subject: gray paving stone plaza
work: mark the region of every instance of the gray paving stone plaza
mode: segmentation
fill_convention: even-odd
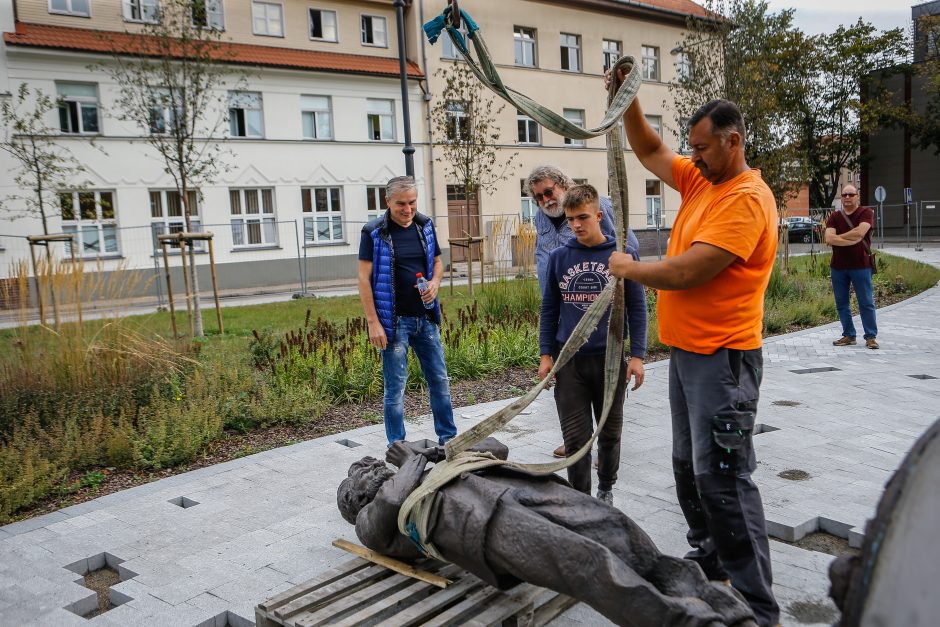
[[[169,478],[0,528],[0,625],[252,626],[255,604],[350,558],[330,543],[338,537],[356,541],[353,528],[342,520],[335,507],[335,490],[351,462],[365,455],[382,456],[385,446],[383,426],[376,425],[265,452]],[[817,529],[847,538],[856,545],[890,475],[914,441],[938,416],[940,393],[940,287],[921,295],[878,312],[880,351],[866,350],[863,345],[836,349],[830,343],[840,335],[836,324],[769,339],[764,345],[765,371],[758,421],[767,428],[755,438],[760,463],[755,478],[762,492],[771,534],[790,540]],[[676,555],[686,552],[684,520],[676,501],[671,468],[666,361],[648,365],[646,384],[627,399],[620,478],[615,488],[615,505],[638,521],[663,551]],[[771,542],[775,587],[787,626],[837,617],[827,596],[829,555]],[[545,393],[498,436],[510,445],[512,458],[528,462],[547,461],[561,437],[551,392]],[[94,594],[79,583],[81,574],[108,563],[125,579],[113,587],[117,607],[88,621],[78,615],[95,607]],[[600,625],[608,622],[587,607],[577,606],[555,621],[558,625]],[[458,428],[465,429],[508,401],[456,409]],[[940,248],[887,250],[940,266]],[[429,416],[408,424],[410,438],[434,436]],[[794,482],[777,476],[784,470],[803,470],[810,478]]]

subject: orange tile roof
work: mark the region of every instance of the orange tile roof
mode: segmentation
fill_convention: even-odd
[[[227,63],[331,72],[399,77],[399,62],[397,58],[349,54],[226,42],[221,42],[213,56]],[[17,22],[15,32],[3,32],[3,38],[7,45],[46,48],[110,54],[115,52],[133,55],[157,56],[156,40],[152,36],[136,35],[120,32],[85,29]],[[407,71],[409,78],[423,78],[423,74],[417,64],[407,61]]]

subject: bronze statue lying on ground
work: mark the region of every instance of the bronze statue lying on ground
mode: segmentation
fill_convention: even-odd
[[[535,475],[505,466],[497,466],[462,474],[436,492],[428,539],[446,559],[502,590],[524,581],[574,597],[620,625],[643,626],[756,626],[752,612],[737,592],[722,583],[707,581],[697,563],[662,554],[645,532],[621,511],[575,489],[556,475]],[[368,456],[353,464],[337,492],[339,511],[348,522],[355,524],[359,541],[377,552],[401,559],[414,559],[422,556],[414,543],[399,532],[397,520],[403,501],[424,480],[426,463],[443,459],[443,448],[396,441],[388,451],[386,460],[400,468],[396,473],[383,462]],[[474,448],[505,460],[509,449],[491,437]]]

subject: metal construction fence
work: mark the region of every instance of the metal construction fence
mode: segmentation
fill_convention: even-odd
[[[132,227],[97,224],[64,233],[49,234],[50,238],[65,235],[71,239],[31,245],[28,236],[0,235],[0,311],[37,307],[37,290],[64,301],[80,299],[86,307],[105,308],[120,298],[122,308],[151,309],[167,305],[166,273],[158,235],[183,231],[182,223],[155,223]],[[220,224],[191,223],[193,232],[212,232],[215,267],[221,296],[281,292],[307,295],[354,287],[357,275],[360,232],[365,222],[342,220],[335,216],[314,216],[282,221],[252,215]],[[480,215],[473,233],[445,231],[446,227],[437,226],[442,248],[454,250],[447,242],[469,236],[482,237],[482,242],[472,246],[459,263],[448,263],[450,273],[466,274],[472,262],[475,280],[534,274],[534,229],[517,215]],[[76,272],[72,264],[72,245],[83,275],[94,275],[96,284],[109,283],[121,289],[77,289],[57,294],[51,275]],[[194,253],[200,296],[211,296],[212,286],[207,241],[194,241]],[[178,245],[169,244],[167,259],[173,292],[177,297],[184,292],[183,262]],[[439,224],[448,216],[438,216]]]
[[[878,204],[874,206],[875,220],[872,242],[876,247],[883,248],[888,241],[909,247],[920,248],[929,238],[940,239],[940,200],[922,200],[908,204]],[[807,217],[820,224],[814,235],[809,230],[794,228],[789,236],[790,243],[801,243],[810,244],[810,250],[818,250],[827,219],[836,209],[830,207],[791,210],[788,215],[794,218]]]

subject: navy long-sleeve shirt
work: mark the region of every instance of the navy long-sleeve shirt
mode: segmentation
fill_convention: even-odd
[[[553,356],[567,340],[585,312],[613,277],[609,274],[608,261],[611,253],[615,251],[616,241],[608,235],[605,243],[590,247],[584,246],[573,237],[564,245],[551,251],[547,265],[546,280],[543,286],[540,321],[540,354]],[[629,334],[631,357],[645,357],[647,334],[647,312],[645,292],[641,284],[631,280],[625,280],[625,337]],[[586,343],[579,349],[579,354],[603,354],[606,350],[609,310],[604,315]],[[628,245],[626,251],[639,260],[636,250]]]

